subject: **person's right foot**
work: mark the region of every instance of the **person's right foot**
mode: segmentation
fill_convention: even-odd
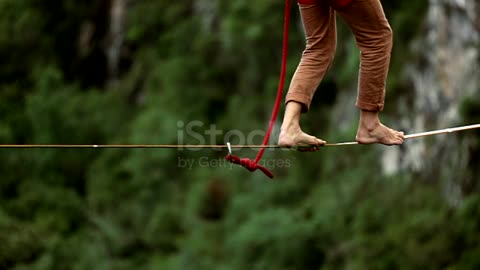
[[[369,127],[365,125],[360,124],[357,133],[356,137],[356,141],[360,144],[369,144],[378,143],[386,145],[399,145],[403,143],[404,139],[404,133],[388,128],[379,122]]]
[[[288,128],[286,129],[282,128],[279,137],[278,144],[283,147],[296,148],[301,151],[314,151],[318,150],[318,147],[324,145],[326,142],[313,136],[309,135],[305,133],[298,127],[296,128]]]

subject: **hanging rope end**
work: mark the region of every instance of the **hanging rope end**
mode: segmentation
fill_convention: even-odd
[[[226,155],[226,160],[230,162],[231,163],[243,166],[245,168],[251,172],[253,172],[257,170],[258,169],[262,171],[265,175],[272,179],[273,177],[273,173],[269,171],[266,167],[262,166],[248,158],[242,158],[242,159],[232,154],[231,146],[229,142],[228,141],[227,146],[229,152],[227,156]]]

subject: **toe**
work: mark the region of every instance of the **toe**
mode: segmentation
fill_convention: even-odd
[[[317,139],[317,140],[320,146],[321,145],[325,145],[326,143],[326,141],[319,139]]]
[[[321,145],[321,141],[315,137],[313,136],[309,136],[308,140],[308,144],[317,146],[320,145]]]
[[[321,146],[325,144],[326,142],[322,140],[312,136],[312,145]]]

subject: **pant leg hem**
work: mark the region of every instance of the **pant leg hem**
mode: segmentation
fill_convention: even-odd
[[[305,113],[309,111],[310,103],[311,105],[311,100],[310,96],[302,93],[298,93],[294,92],[295,93],[289,93],[286,95],[285,104],[286,104],[291,101],[294,101],[301,104],[302,106],[302,113]]]
[[[357,100],[356,103],[356,107],[362,110],[375,112],[379,112],[383,111],[384,107],[384,103],[372,103],[364,102]]]

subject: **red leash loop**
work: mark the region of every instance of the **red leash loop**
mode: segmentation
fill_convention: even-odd
[[[285,3],[284,21],[283,42],[282,57],[281,72],[280,76],[278,89],[276,98],[271,117],[267,131],[263,141],[262,146],[264,146],[268,144],[276,120],[283,96],[283,91],[285,82],[287,62],[288,48],[288,39],[290,19],[291,7],[291,0],[286,0]],[[226,158],[229,162],[243,166],[252,172],[258,169],[265,173],[268,177],[273,178],[273,174],[269,170],[264,167],[259,165],[258,163],[262,157],[265,151],[265,148],[261,148],[254,161],[247,158],[240,159],[240,158],[229,153]]]
[[[259,164],[252,161],[251,159],[245,158],[240,159],[239,157],[229,154],[225,158],[231,163],[240,165],[244,167],[251,172],[253,172],[258,169],[259,169],[264,173],[270,178],[273,178],[273,173],[263,166],[259,165]]]

